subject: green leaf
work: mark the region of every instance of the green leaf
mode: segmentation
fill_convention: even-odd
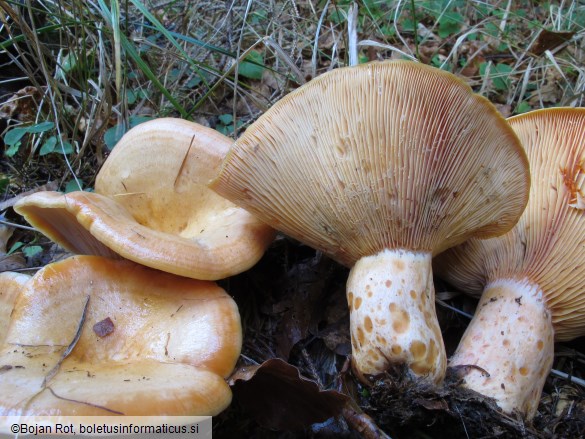
[[[26,134],[36,134],[48,131],[54,129],[54,122],[46,121],[34,125],[24,126],[21,125],[13,128],[6,132],[4,136],[4,142],[9,148],[5,152],[5,156],[11,157],[15,155],[20,147],[22,137]]]
[[[493,78],[495,89],[502,91],[508,90],[510,86],[510,74],[513,70],[512,67],[507,64],[494,64],[495,70]]]
[[[7,253],[7,255],[11,255],[12,254],[21,248],[24,244],[24,243],[19,241],[15,243],[14,243],[11,247]]]
[[[347,18],[347,8],[341,9],[343,8],[338,7],[329,15],[329,19],[332,23],[336,24],[340,24],[345,22]]]
[[[501,32],[500,28],[495,24],[491,22],[487,22],[484,27],[485,32],[489,35],[493,37],[499,37]]]
[[[411,18],[406,18],[400,21],[400,23],[404,32],[414,32],[416,29],[416,25],[415,21]]]
[[[39,155],[42,156],[46,155],[55,151],[55,149],[57,142],[57,137],[55,136],[51,136],[44,142],[39,152]]]
[[[229,130],[227,125],[217,125],[216,128],[217,131],[225,136],[229,135]]]
[[[44,249],[40,246],[36,245],[32,245],[24,248],[23,249],[23,253],[27,258],[31,258],[40,253]]]
[[[202,83],[202,80],[200,76],[194,76],[183,85],[187,88],[194,88],[198,86]]]
[[[12,146],[20,142],[21,138],[27,133],[26,127],[20,127],[20,126],[11,129],[5,133],[4,138],[4,143],[8,146]]]
[[[71,143],[67,141],[63,141],[61,146],[60,144],[56,146],[54,152],[63,154],[70,154],[74,152],[74,151],[73,147]]]
[[[112,150],[125,133],[126,131],[124,128],[123,124],[118,124],[105,131],[104,136],[104,142],[109,150]]]
[[[251,23],[256,25],[260,23],[261,21],[266,20],[268,16],[268,12],[264,8],[259,10],[251,13]]]
[[[254,79],[258,80],[262,78],[262,75],[265,69],[265,67],[262,55],[257,51],[251,51],[248,55],[240,65],[238,71],[240,75],[250,79]]]
[[[133,104],[139,99],[145,98],[149,96],[147,94],[144,90],[140,89],[135,89],[137,90],[127,90],[127,94],[126,92],[128,104]]]
[[[5,155],[9,157],[13,157],[18,151],[20,146],[21,146],[21,142],[19,142],[16,144],[11,146],[5,151]]]
[[[10,179],[7,177],[0,177],[0,192],[5,192],[10,182]]]
[[[153,117],[147,116],[131,116],[129,119],[130,128],[132,128],[142,123],[149,121],[153,119]]]
[[[388,37],[392,37],[395,36],[396,30],[394,26],[388,25],[382,25],[380,29],[383,35]]]
[[[71,52],[64,56],[62,63],[61,64],[61,69],[66,73],[68,73],[72,71],[76,66],[78,62],[77,57],[77,55],[73,52]]]
[[[124,124],[118,124],[105,131],[104,135],[104,142],[109,150],[112,150],[119,141],[127,131],[124,126]],[[152,117],[146,116],[131,116],[129,119],[129,128],[132,128],[140,124],[153,119]]]
[[[233,121],[233,115],[231,114],[223,114],[219,116],[219,118],[220,122],[224,125],[228,125],[232,123]]]
[[[521,101],[516,107],[514,111],[515,114],[519,114],[527,112],[531,110],[531,106],[525,101]]]
[[[505,64],[497,64],[495,63],[491,65],[489,73],[489,78],[491,79],[495,89],[499,91],[503,91],[507,90],[510,86],[510,74],[513,69],[509,65]],[[480,74],[484,80],[487,70],[487,63],[481,63],[479,67]]]
[[[431,58],[431,65],[435,67],[440,68],[443,70],[448,71],[452,71],[452,63],[443,63],[440,56],[437,54]]]
[[[82,190],[83,188],[83,184],[82,180],[79,180],[79,184],[82,186],[81,189],[75,179],[71,179],[71,180],[67,182],[64,191],[66,193],[68,193]]]
[[[446,12],[441,18],[439,25],[438,33],[441,38],[446,38],[452,35],[456,34],[461,30],[464,19],[462,15],[456,12]]]
[[[47,121],[46,122],[42,122],[37,124],[26,127],[27,132],[33,134],[45,132],[50,130],[54,128],[55,124],[53,122]]]
[[[126,94],[127,103],[130,105],[134,104],[136,101],[137,97],[137,93],[133,90],[128,90]]]

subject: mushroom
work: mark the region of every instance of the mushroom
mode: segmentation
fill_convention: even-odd
[[[0,275],[0,345],[4,342],[9,325],[10,320],[10,316],[17,298],[23,286],[30,278],[28,275],[14,272],[2,272]]]
[[[2,344],[7,332],[10,319],[14,304],[23,284],[27,282],[30,278],[28,275],[15,272],[5,271],[0,273],[0,345]],[[12,257],[6,251],[8,241],[12,234],[12,229],[0,223],[0,262],[4,268],[12,265],[9,260],[7,264],[6,259]]]
[[[432,256],[475,235],[485,237],[504,233],[514,225],[526,204],[529,184],[527,160],[518,140],[504,119],[486,99],[474,94],[469,86],[453,75],[425,65],[403,61],[390,61],[338,69],[323,75],[296,90],[272,107],[237,140],[228,154],[218,176],[209,186],[218,193],[245,208],[269,225],[323,252],[351,269],[347,285],[354,369],[363,381],[392,367],[406,365],[413,378],[439,382],[446,372],[446,355],[435,311],[431,261]]]
[[[465,386],[490,397],[506,412],[517,410],[530,419],[535,415],[544,383],[552,365],[555,340],[566,341],[585,334],[585,207],[583,203],[585,192],[585,108],[555,108],[535,111],[510,118],[509,122],[521,140],[528,154],[532,175],[532,183],[528,205],[517,225],[507,235],[485,240],[473,239],[438,256],[434,267],[442,277],[466,293],[481,297],[475,314],[450,362],[450,367],[458,369],[463,374]]]
[[[212,282],[195,280],[153,270],[126,260],[114,260],[97,256],[76,256],[45,266],[24,285],[14,308],[6,340],[0,350],[0,416],[54,415],[59,416],[98,415],[216,415],[231,402],[231,392],[224,379],[232,370],[239,355],[242,339],[240,320],[236,304],[225,291]]]
[[[274,231],[247,212],[209,190],[204,184],[215,174],[232,141],[216,131],[191,122],[170,118],[153,120],[137,126],[124,135],[104,164],[97,177],[94,193],[78,191],[66,194],[55,192],[40,192],[21,199],[15,206],[15,210],[51,239],[74,253],[126,258],[147,266],[183,276],[207,280],[220,279],[245,271],[258,261],[274,237]]]

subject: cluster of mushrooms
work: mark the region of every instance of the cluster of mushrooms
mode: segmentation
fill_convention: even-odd
[[[231,391],[225,380],[234,368],[242,347],[242,330],[236,302],[212,280],[227,278],[255,265],[274,238],[274,231],[245,211],[212,192],[204,184],[217,170],[232,141],[212,129],[176,119],[163,119],[135,127],[120,141],[97,175],[95,192],[40,192],[19,200],[14,209],[54,241],[78,255],[46,266],[31,277],[9,273],[0,274],[0,416],[144,415],[159,416],[216,415],[231,403]]]
[[[492,104],[452,74],[410,61],[385,61],[338,69],[324,74],[286,96],[249,127],[235,142],[209,129],[179,119],[160,119],[137,126],[124,136],[98,174],[94,193],[38,193],[20,200],[14,209],[50,238],[79,256],[46,266],[30,279],[6,273],[1,300],[5,300],[0,338],[0,414],[138,414],[216,414],[229,404],[231,395],[223,379],[233,370],[241,345],[241,328],[235,303],[214,281],[246,270],[258,261],[278,230],[318,250],[351,269],[347,285],[354,374],[367,385],[382,373],[407,374],[411,379],[439,385],[447,374],[447,357],[436,314],[432,269],[464,292],[481,297],[477,311],[448,367],[459,368],[465,386],[495,399],[504,412],[519,411],[529,420],[534,416],[545,379],[552,366],[554,342],[585,335],[585,109],[561,108],[536,111],[505,120]]]

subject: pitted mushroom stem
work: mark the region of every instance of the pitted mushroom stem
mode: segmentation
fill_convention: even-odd
[[[501,279],[489,284],[486,288],[479,303],[475,316],[465,332],[457,350],[450,362],[449,367],[473,365],[485,370],[487,374],[476,368],[466,368],[464,378],[466,387],[494,398],[499,406],[507,413],[517,409],[530,420],[535,415],[544,383],[552,365],[554,349],[554,334],[550,312],[548,311],[545,298],[540,288],[526,280]]]
[[[435,310],[435,295],[432,276],[431,253],[387,249],[373,256],[365,257],[359,260],[352,269],[347,284],[347,296],[350,313],[350,322],[354,369],[362,378],[366,375],[378,375],[394,365],[407,365],[413,375],[437,383],[442,380],[446,367],[446,354]]]

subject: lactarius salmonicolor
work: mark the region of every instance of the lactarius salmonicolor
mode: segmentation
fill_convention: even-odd
[[[465,386],[495,399],[499,406],[507,412],[518,410],[528,418],[535,416],[543,386],[553,361],[554,340],[565,341],[585,334],[585,109],[557,108],[537,111],[510,118],[509,122],[520,138],[529,158],[532,180],[528,205],[517,225],[506,235],[486,240],[473,239],[438,256],[434,266],[441,276],[465,292],[481,297],[476,313],[450,362],[450,366],[459,368],[464,375]]]
[[[366,375],[376,375],[394,366],[406,365],[414,375],[437,383],[444,377],[446,357],[435,310],[431,260],[432,256],[473,236],[489,237],[506,232],[515,224],[526,204],[529,184],[527,159],[517,138],[505,120],[487,100],[473,93],[469,86],[453,75],[425,65],[402,61],[393,61],[338,69],[319,77],[282,99],[246,130],[231,149],[218,176],[210,185],[218,193],[250,211],[269,225],[323,252],[351,269],[347,285],[354,369],[366,381]]]
[[[141,124],[132,129],[119,141],[99,172],[95,183],[95,193],[77,191],[63,195],[56,192],[40,192],[24,198],[15,205],[15,210],[40,231],[56,242],[74,253],[126,258],[147,266],[186,277],[208,280],[217,280],[245,271],[258,261],[274,237],[274,231],[247,212],[209,190],[206,184],[216,173],[233,140],[216,131],[192,122],[170,118],[162,118]]]
[[[23,286],[30,278],[28,275],[14,272],[2,272],[0,275],[0,346],[4,341],[5,337],[8,330],[11,314],[18,296]]]
[[[6,271],[0,273],[0,345],[2,344],[8,329],[10,318],[15,302],[22,287],[30,278],[28,275],[15,272]],[[0,224],[0,262],[4,263],[6,258],[10,256],[6,254],[6,245],[12,233],[11,229],[4,225]]]
[[[97,256],[76,256],[60,262],[47,265],[24,284],[13,310],[7,335],[0,349],[0,416],[39,415],[111,415],[118,414],[151,416],[174,415],[215,415],[227,407],[231,400],[231,392],[224,378],[231,373],[241,349],[242,335],[239,315],[236,304],[227,293],[213,282],[196,280],[159,272],[125,260],[113,260]]]

